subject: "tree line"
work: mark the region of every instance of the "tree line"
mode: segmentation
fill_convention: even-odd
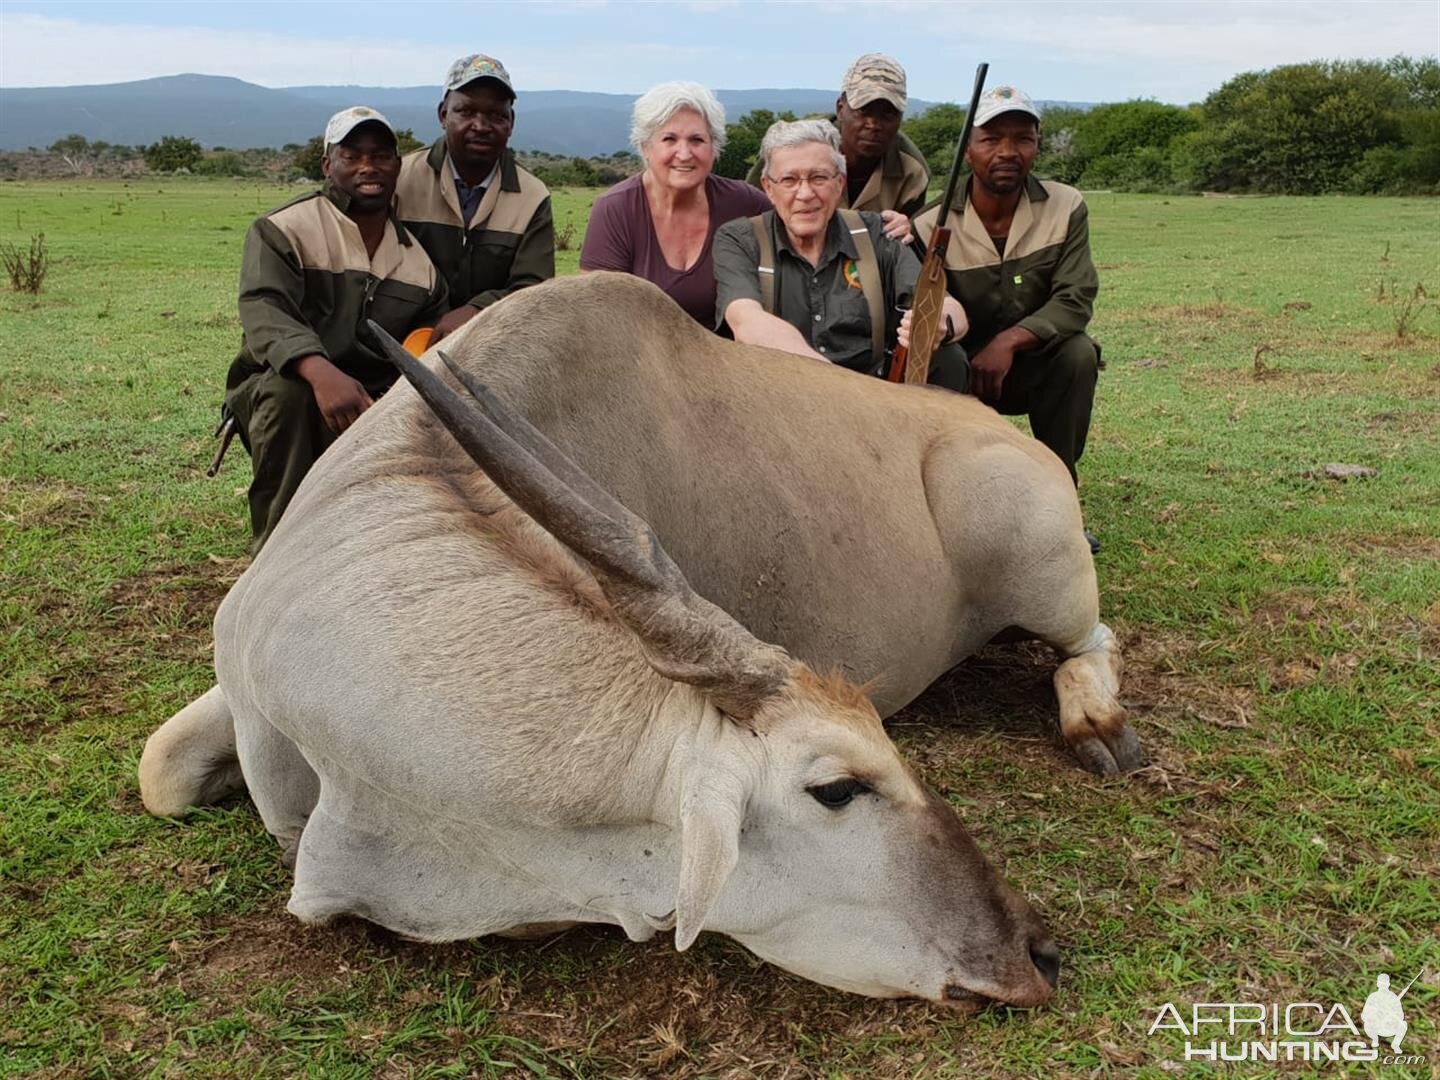
[[[1180,107],[1142,99],[1082,109],[1057,108],[1044,111],[1038,174],[1084,188],[1158,192],[1215,191],[1284,194],[1356,193],[1440,194],[1440,61],[1399,56],[1387,61],[1310,62],[1237,75],[1194,106]],[[904,129],[924,153],[937,176],[948,170],[964,117],[962,106],[940,105],[905,123]]]
[[[1284,194],[1354,193],[1440,194],[1440,60],[1399,56],[1386,61],[1317,61],[1236,75],[1198,104],[1181,107],[1140,99],[1083,109],[1053,108],[1045,111],[1037,174],[1086,188],[1147,192],[1221,191]],[[144,147],[115,146],[75,134],[56,141],[49,149],[75,176],[120,171],[140,158],[151,171],[223,176],[320,177],[321,137],[275,150],[204,149],[192,138],[171,135]],[[551,186],[609,186],[639,170],[642,162],[630,151],[589,158],[520,150],[520,162]],[[941,103],[904,122],[903,129],[925,155],[936,178],[947,173],[964,119],[964,107]],[[754,110],[727,126],[727,141],[714,166],[718,175],[743,179],[756,160],[762,135],[775,120],[795,120],[793,113]],[[424,145],[411,130],[398,131],[402,153]]]

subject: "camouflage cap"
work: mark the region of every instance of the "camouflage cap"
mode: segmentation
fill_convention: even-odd
[[[846,71],[842,84],[842,93],[850,107],[860,109],[877,100],[886,100],[903,114],[907,104],[906,76],[903,67],[894,59],[880,53],[870,53],[859,57]]]
[[[483,54],[473,54],[455,61],[449,68],[444,83],[444,92],[458,89],[478,80],[485,79],[492,79],[500,83],[513,99],[516,95],[508,72],[499,60]]]
[[[982,95],[977,105],[974,126],[983,126],[995,117],[1008,112],[1018,112],[1027,114],[1035,118],[1038,124],[1041,116],[1029,95],[1010,85],[1001,85],[991,88]]]
[[[389,121],[377,110],[364,106],[354,106],[342,110],[331,117],[326,126],[324,134],[324,146],[327,151],[331,146],[341,143],[356,128],[362,124],[372,122],[380,123],[394,138],[395,132]]]

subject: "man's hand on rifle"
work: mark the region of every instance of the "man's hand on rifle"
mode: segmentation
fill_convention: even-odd
[[[881,215],[884,234],[891,239],[908,244],[913,240],[913,234],[910,219],[901,212],[894,210],[882,210]]]
[[[960,302],[947,294],[942,301],[942,313],[940,324],[937,328],[937,338],[932,349],[946,343],[963,338],[968,331],[968,319]],[[898,344],[908,351],[910,347],[910,329],[912,318],[912,309],[907,309],[902,317],[897,336]]]
[[[338,435],[356,421],[374,402],[362,384],[340,370],[327,358],[320,354],[311,354],[294,360],[294,371],[310,385],[323,421],[328,429]]]

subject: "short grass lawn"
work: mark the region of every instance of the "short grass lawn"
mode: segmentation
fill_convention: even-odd
[[[0,183],[0,242],[23,243],[43,231],[52,262],[40,297],[0,291],[0,1075],[53,1076],[467,1076],[523,1071],[552,1076],[1160,1076],[1186,1067],[1179,1031],[1148,1032],[1165,1002],[1341,1002],[1356,1020],[1379,971],[1402,984],[1427,966],[1405,1001],[1413,1065],[1370,1067],[1376,1077],[1432,1076],[1440,1062],[1440,385],[1440,202],[1421,200],[1091,196],[1092,236],[1104,287],[1093,329],[1106,354],[1081,492],[1088,522],[1105,543],[1098,561],[1104,610],[1127,652],[1124,696],[1153,764],[1127,780],[1101,781],[1081,772],[1055,736],[1049,658],[1035,646],[987,648],[890,723],[897,742],[1050,922],[1065,951],[1061,991],[1050,1008],[961,1016],[921,1003],[871,1001],[805,984],[712,934],[678,956],[666,936],[640,946],[608,928],[581,929],[539,944],[480,941],[421,947],[355,920],[310,930],[283,912],[289,878],[248,802],[205,810],[180,823],[147,817],[136,794],[136,761],[147,734],[212,682],[210,616],[245,564],[247,458],[237,445],[217,479],[204,478],[225,370],[240,339],[233,301],[242,236],[253,217],[296,192],[259,183],[145,178],[134,182]],[[574,272],[592,191],[557,192],[562,272]],[[1368,466],[1370,478],[1327,479],[1331,463]]]

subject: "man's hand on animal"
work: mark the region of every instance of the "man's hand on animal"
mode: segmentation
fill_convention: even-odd
[[[766,312],[759,302],[747,298],[731,302],[726,308],[725,317],[737,341],[776,349],[827,363],[832,362],[810,346],[803,334],[788,322]]]
[[[361,383],[338,369],[324,355],[312,354],[294,361],[296,373],[310,385],[323,421],[328,428],[337,435],[342,433],[373,405],[374,401]]]
[[[435,334],[431,341],[432,345],[454,332],[479,313],[479,309],[469,304],[463,304],[449,312],[440,319],[435,328]]]

